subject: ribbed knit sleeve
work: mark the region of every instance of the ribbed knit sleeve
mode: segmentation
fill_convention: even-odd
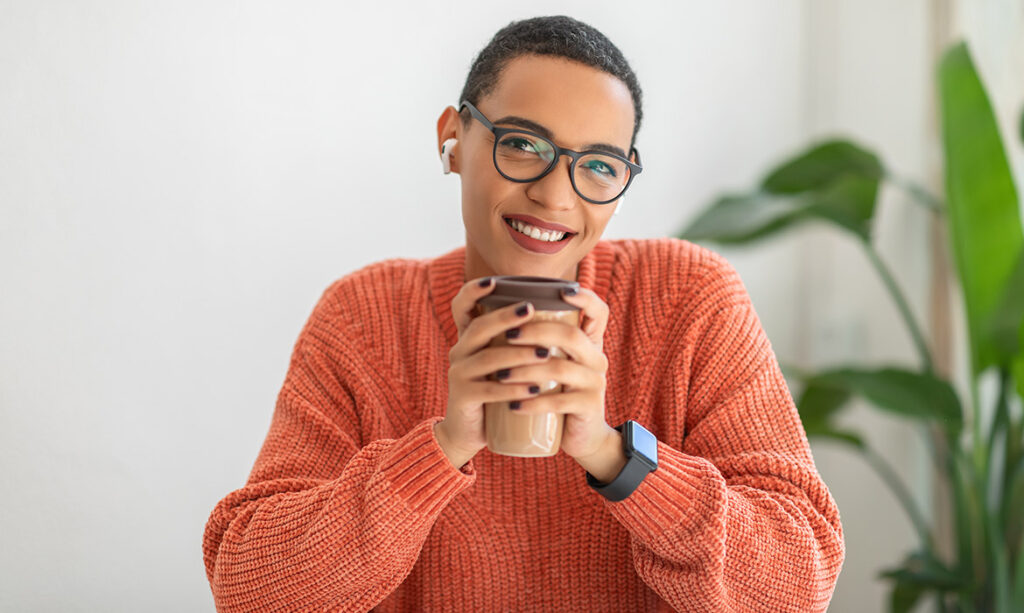
[[[360,446],[360,412],[371,408],[357,407],[347,383],[352,375],[344,361],[356,359],[335,334],[339,352],[331,358],[313,343],[297,342],[286,377],[277,401],[269,431],[246,486],[222,498],[210,515],[203,537],[203,559],[218,611],[368,611],[399,586],[412,569],[439,513],[458,493],[473,484],[477,476],[472,459],[459,470],[453,466],[439,445],[432,428],[442,417],[424,418],[400,438],[372,440]],[[373,407],[377,410],[403,411],[403,407]]]
[[[607,508],[630,531],[632,560],[639,576],[678,611],[812,612],[826,610],[846,553],[838,509],[816,469],[798,413],[771,347],[737,273],[726,263],[707,309],[686,330],[676,328],[670,371],[664,375],[677,392],[669,395],[674,405],[656,409],[685,415],[685,440],[658,440],[658,466],[627,499],[617,502],[605,501]]]

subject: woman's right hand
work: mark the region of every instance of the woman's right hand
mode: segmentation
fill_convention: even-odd
[[[452,313],[458,331],[459,339],[449,352],[448,401],[445,419],[434,426],[438,440],[454,466],[459,468],[486,446],[486,437],[483,403],[526,399],[536,395],[529,391],[534,382],[508,382],[487,380],[487,375],[518,366],[542,362],[548,359],[538,357],[533,345],[506,345],[490,347],[489,344],[494,337],[531,320],[535,312],[532,304],[520,302],[474,317],[477,301],[491,292],[495,285],[493,279],[483,278],[466,282],[452,301]],[[491,281],[485,286],[479,285],[482,280]]]

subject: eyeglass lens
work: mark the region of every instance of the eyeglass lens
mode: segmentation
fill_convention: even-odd
[[[550,142],[536,136],[526,133],[513,132],[503,135],[495,144],[494,158],[500,172],[514,179],[527,181],[537,179],[550,165],[554,156],[554,150]],[[573,180],[581,196],[600,202],[612,199],[622,192],[629,180],[629,167],[617,158],[599,153],[589,153],[579,158],[573,169]]]

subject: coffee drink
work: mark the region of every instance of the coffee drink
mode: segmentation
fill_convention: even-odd
[[[508,401],[484,403],[484,412],[487,446],[492,453],[522,457],[540,457],[556,455],[559,450],[565,415],[554,413],[520,414],[510,408]],[[563,301],[561,291],[569,286],[579,290],[579,282],[556,278],[529,276],[495,276],[493,292],[477,301],[477,314],[481,315],[500,308],[523,301],[532,302],[535,312],[530,321],[560,321],[576,327],[580,324],[581,313],[578,307]],[[540,395],[561,392],[564,386],[555,380],[534,382],[540,387]],[[550,359],[567,358],[566,354],[558,347],[548,347]],[[490,346],[511,345],[503,333],[491,340]],[[499,381],[492,372],[487,378],[493,381]]]

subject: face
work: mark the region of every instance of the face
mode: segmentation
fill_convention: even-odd
[[[438,120],[438,153],[444,141],[452,137],[459,139],[453,150],[451,170],[461,176],[462,210],[466,234],[466,280],[489,275],[536,275],[576,280],[577,265],[600,238],[619,200],[599,205],[583,200],[573,189],[569,174],[570,158],[562,155],[553,171],[531,183],[516,183],[505,178],[495,169],[492,157],[495,136],[476,118],[464,129],[456,109],[448,106]],[[560,146],[582,152],[597,142],[612,145],[628,152],[634,124],[633,102],[627,85],[610,74],[579,63],[552,56],[525,55],[508,62],[492,92],[477,103],[477,108],[498,127],[523,127],[497,120],[510,116],[527,119],[548,129],[552,141]],[[564,241],[564,246],[555,253],[539,253],[520,244],[505,219],[511,215],[524,215],[570,228],[574,234]]]

